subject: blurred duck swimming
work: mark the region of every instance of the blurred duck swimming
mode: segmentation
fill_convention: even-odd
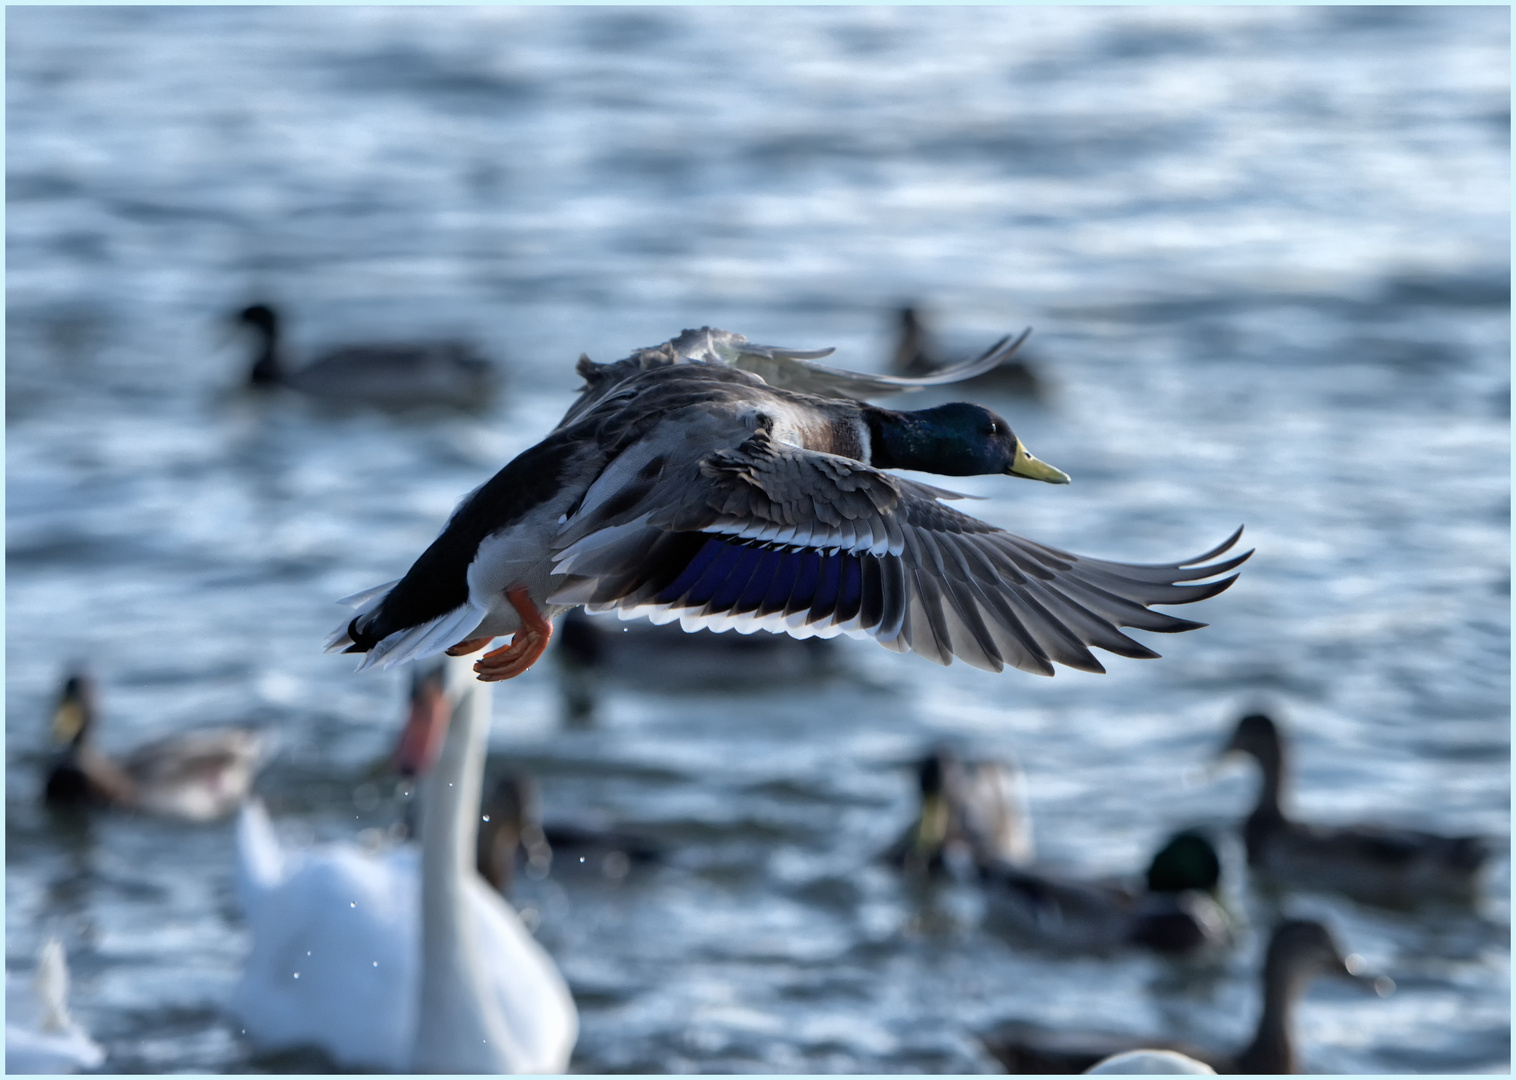
[[[1277,1075],[1298,1073],[1300,1069],[1294,1043],[1292,1019],[1296,1003],[1316,974],[1331,974],[1353,980],[1384,995],[1394,988],[1387,977],[1371,978],[1358,972],[1361,961],[1355,955],[1345,958],[1329,931],[1320,922],[1292,919],[1277,926],[1269,941],[1262,974],[1263,1005],[1253,1041],[1238,1054],[1223,1054],[1168,1042],[1103,1033],[1058,1031],[1015,1020],[980,1038],[985,1047],[1010,1073],[1070,1074],[1088,1071],[1112,1055],[1144,1050],[1170,1050],[1207,1066],[1216,1073]]]
[[[1242,530],[1202,556],[1167,565],[1132,565],[1082,558],[1013,535],[942,505],[955,494],[883,471],[903,467],[949,475],[1001,474],[1063,484],[1069,477],[1030,455],[1002,418],[979,406],[957,402],[915,412],[894,412],[853,400],[865,394],[953,382],[996,366],[1020,343],[1003,343],[973,362],[920,380],[859,375],[810,362],[826,354],[749,345],[742,336],[705,328],[607,366],[580,360],[587,386],[555,430],[463,500],[439,536],[402,578],[348,598],[359,614],[330,635],[328,650],[365,653],[358,669],[484,649],[496,636],[515,635],[510,644],[485,654],[474,669],[485,682],[511,678],[530,668],[546,648],[554,615],[575,605],[699,629],[784,632],[796,637],[852,635],[947,665],[955,657],[993,672],[1009,666],[1051,676],[1054,662],[1101,673],[1089,645],[1134,658],[1158,655],[1120,632],[1118,625],[1172,633],[1204,625],[1148,610],[1150,605],[1192,603],[1224,591],[1236,578],[1185,585],[1233,570],[1251,553],[1196,566],[1231,549]]]
[[[1140,888],[1123,882],[1083,880],[1044,869],[1001,862],[981,864],[989,924],[1025,941],[1062,950],[1102,952],[1129,946],[1145,946],[1165,953],[1180,954],[1230,941],[1229,920],[1216,898],[1221,865],[1212,843],[1198,831],[1176,833],[1153,857]]]
[[[476,862],[480,874],[500,891],[509,893],[517,867],[522,864],[540,876],[548,871],[557,856],[582,862],[592,857],[594,867],[605,877],[616,881],[625,876],[633,863],[655,862],[661,859],[664,851],[653,841],[621,831],[560,822],[544,823],[541,816],[539,790],[534,780],[525,774],[514,772],[501,776],[482,805]]]
[[[188,731],[144,745],[117,763],[97,749],[93,737],[96,712],[94,683],[86,674],[76,673],[67,677],[53,719],[54,738],[68,745],[49,772],[43,797],[50,806],[109,806],[199,822],[210,821],[232,812],[244,799],[272,744],[267,734],[252,728],[220,727]]]
[[[885,858],[903,870],[935,872],[969,872],[979,865],[992,862],[1022,864],[1031,862],[1035,854],[1023,773],[1015,761],[963,761],[948,747],[938,747],[921,759],[916,769],[921,800],[918,819],[885,853]]]
[[[1448,837],[1417,830],[1373,824],[1338,827],[1298,823],[1286,817],[1280,804],[1288,770],[1285,743],[1275,723],[1263,714],[1243,716],[1221,752],[1222,758],[1236,753],[1253,757],[1263,770],[1258,802],[1242,828],[1250,867],[1283,885],[1332,889],[1366,902],[1404,905],[1431,898],[1471,900],[1477,889],[1479,872],[1491,852],[1485,839],[1473,836]]]
[[[30,980],[6,972],[5,1071],[10,1074],[31,1074],[52,1075],[97,1068],[105,1061],[105,1054],[70,1014],[67,1007],[69,977],[63,947],[57,940],[49,938],[42,947],[34,975]]]
[[[498,372],[467,343],[451,341],[351,345],[334,349],[293,370],[287,366],[277,313],[267,304],[259,303],[244,308],[236,317],[258,335],[258,352],[247,378],[253,387],[286,387],[316,398],[337,402],[362,403],[400,409],[432,404],[475,410],[488,403],[496,390]]]
[[[557,966],[521,923],[515,911],[474,872],[479,797],[490,718],[489,690],[470,680],[465,663],[453,662],[416,679],[403,754],[428,753],[441,733],[440,752],[424,783],[421,851],[409,844],[377,854],[348,845],[326,844],[296,853],[282,849],[261,803],[249,802],[238,821],[237,890],[254,943],[230,1009],[254,1045],[269,1051],[316,1045],[346,1069],[458,1073],[565,1072],[577,1034],[577,1011]]]

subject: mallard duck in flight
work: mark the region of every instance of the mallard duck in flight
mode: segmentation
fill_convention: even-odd
[[[848,373],[812,362],[826,354],[749,345],[740,335],[704,328],[607,366],[580,360],[587,387],[555,430],[463,500],[439,536],[402,578],[346,599],[360,610],[328,638],[328,650],[364,653],[359,669],[482,649],[498,636],[514,635],[510,644],[485,654],[474,667],[484,682],[518,676],[540,657],[551,635],[550,618],[574,605],[698,629],[784,632],[799,638],[847,633],[947,665],[954,658],[997,673],[1007,665],[1050,676],[1055,663],[1103,673],[1090,645],[1133,658],[1159,655],[1117,630],[1118,626],[1175,633],[1205,625],[1149,610],[1149,605],[1197,602],[1225,590],[1237,575],[1195,584],[1237,568],[1251,552],[1204,564],[1234,547],[1241,530],[1205,554],[1173,564],[1135,565],[1084,558],[1003,531],[943,505],[960,495],[886,472],[897,467],[952,475],[1002,474],[1062,484],[1068,475],[1032,456],[1000,416],[976,404],[952,403],[914,412],[891,411],[856,400],[867,395],[956,381],[1005,360],[1019,343],[1003,342],[977,360],[920,380]]]

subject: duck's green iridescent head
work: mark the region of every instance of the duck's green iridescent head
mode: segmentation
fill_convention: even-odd
[[[871,411],[869,418],[873,444],[872,462],[876,467],[914,469],[945,475],[968,475],[1003,474],[1061,484],[1070,482],[1067,474],[1033,457],[1011,430],[1006,421],[991,410],[975,404],[959,402],[911,412]]]
[[[1147,885],[1150,892],[1176,893],[1189,890],[1214,891],[1220,881],[1221,863],[1213,845],[1202,833],[1192,830],[1176,834],[1154,857],[1147,872]]]

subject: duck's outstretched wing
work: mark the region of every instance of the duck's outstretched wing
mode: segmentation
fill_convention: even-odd
[[[901,377],[848,371],[814,362],[832,354],[835,349],[801,350],[751,343],[742,335],[707,327],[686,331],[663,345],[636,351],[627,359],[600,365],[581,355],[577,370],[587,384],[558,427],[570,425],[609,397],[627,378],[651,368],[683,363],[721,364],[756,374],[772,387],[821,396],[858,400],[957,382],[981,375],[1007,361],[1031,333],[1029,329],[1013,340],[1007,336],[977,358],[918,377]]]
[[[762,428],[735,450],[709,454],[692,477],[687,471],[662,481],[647,469],[630,485],[624,473],[602,492],[597,481],[555,541],[555,570],[565,581],[549,600],[663,622],[680,619],[685,629],[771,630],[797,636],[869,635],[896,652],[913,651],[946,666],[955,656],[976,667],[1000,672],[1007,665],[1051,676],[1054,662],[1093,672],[1104,671],[1089,646],[1136,658],[1159,655],[1118,631],[1121,626],[1174,633],[1205,625],[1149,610],[1149,605],[1192,603],[1224,591],[1237,575],[1199,584],[1235,568],[1252,553],[1198,566],[1232,548],[1242,530],[1205,555],[1168,565],[1142,566],[1082,558],[1006,532],[942,505],[954,494],[885,473],[851,459],[774,444]]]
[[[629,378],[651,369],[679,364],[717,364],[753,371],[772,385],[792,389],[804,389],[791,382],[783,382],[786,372],[803,370],[808,361],[831,355],[833,348],[806,351],[750,344],[742,335],[702,326],[699,330],[686,329],[677,337],[657,346],[636,350],[628,358],[605,364],[596,363],[582,354],[575,369],[585,380],[586,385],[558,425],[559,429],[569,426],[606,400]],[[779,381],[769,380],[766,371],[774,374]],[[844,377],[851,373],[839,372]]]
[[[731,365],[757,374],[772,386],[828,397],[839,397],[859,400],[963,381],[988,372],[1008,360],[1030,335],[1029,328],[1016,338],[1003,338],[979,357],[943,368],[921,377],[906,377],[853,372],[812,362],[810,357],[827,355],[831,350],[821,353],[803,353],[744,344],[733,347],[736,355],[728,361]]]

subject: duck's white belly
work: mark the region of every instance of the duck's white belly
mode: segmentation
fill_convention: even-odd
[[[470,601],[486,612],[471,632],[461,635],[460,640],[513,634],[521,628],[521,618],[506,594],[509,589],[524,585],[532,602],[545,617],[552,618],[567,608],[546,603],[547,598],[562,582],[552,575],[552,540],[560,528],[559,519],[577,495],[568,492],[529,515],[527,520],[489,536],[482,541],[467,571]]]

